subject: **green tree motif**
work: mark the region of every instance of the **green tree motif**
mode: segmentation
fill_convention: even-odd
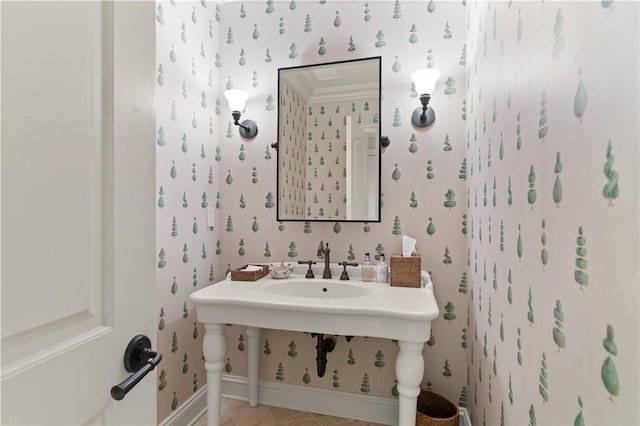
[[[544,142],[544,140],[548,133],[547,120],[547,108],[546,103],[547,105],[546,92],[544,91],[542,92],[541,103],[540,114],[539,125],[538,138]]]
[[[160,372],[158,379],[158,391],[163,391],[166,387],[168,383],[166,377],[166,372],[163,368]]]
[[[508,206],[511,207],[512,203],[512,199],[513,199],[512,195],[511,186],[511,180],[509,176],[508,180],[507,199]]]
[[[534,317],[533,304],[531,290],[531,286],[529,286],[528,301],[528,309],[527,318],[531,325],[535,324],[534,323]]]
[[[541,261],[544,268],[548,262],[548,252],[546,248],[547,238],[545,227],[546,227],[546,223],[544,219],[543,219],[541,223],[542,230],[541,241],[542,245],[541,254]]]
[[[426,176],[429,181],[433,180],[435,177],[434,168],[432,162],[432,160],[428,160],[427,162],[427,166],[426,168],[427,172]]]
[[[554,322],[555,324],[552,331],[553,340],[558,347],[558,352],[565,347],[565,337],[562,331],[564,318],[564,314],[563,314],[560,300],[557,300],[553,313],[555,320]]]
[[[455,311],[455,307],[453,303],[450,301],[448,302],[447,302],[444,308],[445,312],[443,316],[446,320],[450,322],[456,319]]]
[[[289,49],[290,51],[289,55],[288,55],[290,59],[295,59],[298,55],[297,50],[297,46],[295,42],[292,42]],[[284,29],[282,26],[281,31],[285,30]],[[281,24],[282,25],[283,25],[282,21]]]
[[[449,76],[445,82],[446,89],[445,87],[444,92],[444,93],[451,96],[457,92],[455,80],[452,76]]]
[[[402,123],[401,119],[401,115],[400,111],[398,107],[397,106],[394,110],[393,120],[392,125],[394,127],[400,127]]]
[[[383,369],[381,368],[385,367],[384,356],[383,352],[380,350],[378,350],[375,355],[376,361],[375,359],[374,366],[380,369]]]
[[[522,145],[521,126],[520,119],[520,113],[518,113],[517,116],[516,134],[517,136],[516,143],[516,147],[518,151],[521,149]]]
[[[176,409],[178,406],[178,400],[176,394],[176,392],[173,392],[173,396],[171,406],[172,411]]]
[[[288,256],[293,259],[293,258],[297,257],[297,247],[295,241],[291,241],[291,242],[289,245],[289,249]]]
[[[340,386],[340,378],[338,375],[338,370],[333,370],[333,376],[330,378],[334,381],[330,384],[332,385],[334,389],[338,389]]]
[[[445,25],[444,34],[443,38],[446,39],[450,39],[452,38],[452,34],[448,21],[447,21]]]
[[[461,277],[460,282],[458,289],[458,292],[464,294],[466,294],[468,290],[467,287],[468,286],[467,281],[467,273],[465,272],[463,272]]]
[[[410,207],[414,209],[418,207],[418,202],[414,191],[412,191],[410,198],[409,208]]]
[[[182,259],[183,263],[188,263],[189,259],[188,254],[188,248],[186,242],[183,247],[183,254]]]
[[[244,341],[245,343],[245,339],[242,333],[239,336],[238,340],[238,344],[237,347],[238,351],[243,352],[245,351],[246,347]]]
[[[518,257],[521,261],[522,258],[523,252],[523,245],[521,233],[521,227],[519,223],[518,228],[517,248],[517,253]]]
[[[311,378],[308,372],[308,368],[305,368],[305,373],[303,376],[302,380],[305,385],[309,385],[310,381],[311,383]]]
[[[455,197],[455,193],[452,189],[448,189],[446,193],[445,192],[445,197],[444,206],[448,208],[450,210],[454,207],[456,206]]]
[[[521,349],[522,351],[521,336],[521,332],[519,326],[517,329],[517,361],[519,365],[522,365],[522,356]]]
[[[409,43],[413,44],[417,43],[418,39],[417,33],[417,29],[415,25],[416,24],[412,24],[410,31]]]
[[[460,393],[459,398],[458,405],[461,407],[466,408],[468,405],[468,399],[467,390],[466,386],[463,386]]]
[[[401,5],[399,0],[395,0],[393,11],[393,16],[392,14],[393,19],[398,19],[402,17],[402,10]]]
[[[445,247],[445,248],[443,260],[443,264],[448,265],[449,265],[452,263],[452,259],[450,256],[448,246]]]
[[[603,363],[601,370],[601,378],[605,387],[609,394],[609,400],[613,401],[613,397],[619,395],[620,385],[615,365],[614,365],[612,356],[616,356],[618,352],[617,346],[614,341],[614,330],[611,325],[607,325],[606,337],[603,340],[603,346],[608,353],[609,354]]]
[[[443,151],[447,152],[451,152],[452,150],[452,146],[450,143],[450,139],[448,135],[448,134],[445,135]]]
[[[553,30],[554,36],[554,42],[553,46],[552,53],[553,58],[557,58],[562,51],[564,46],[563,23],[563,17],[562,10],[563,9],[559,8],[556,14],[555,22]]]
[[[354,365],[355,365],[356,361],[355,359],[351,348],[350,347],[348,352],[347,359],[347,364],[351,366]]]
[[[542,398],[544,403],[548,402],[548,374],[547,369],[546,356],[544,352],[542,353],[541,368],[539,378],[539,392]]]
[[[528,178],[529,186],[528,195],[527,193],[528,202],[531,206],[532,209],[535,203],[537,198],[537,194],[535,188],[535,183],[536,177],[534,167],[535,166],[531,165],[529,174]]]
[[[193,328],[192,336],[194,340],[198,338],[199,332],[197,324],[197,322],[194,322],[194,330]]]
[[[401,235],[402,233],[401,228],[401,224],[400,220],[398,216],[395,216],[393,225],[392,234],[395,235]]]
[[[367,4],[366,2],[364,5],[364,18],[363,18],[365,22],[369,22],[371,19],[370,11],[368,2]]]
[[[231,27],[228,27],[226,42],[227,44],[231,44],[234,42],[233,31]]]
[[[429,217],[428,220],[429,222],[427,226],[426,231],[429,236],[433,236],[436,232],[436,228],[431,217]]]
[[[277,371],[275,376],[276,380],[280,382],[284,381],[285,377],[284,376],[284,370],[282,362],[279,362],[278,364]]]
[[[292,358],[295,358],[298,354],[296,350],[297,348],[296,344],[294,340],[291,340],[289,347],[288,356]]]
[[[176,332],[174,331],[172,335],[171,352],[173,353],[177,352],[179,348],[178,343],[178,338]]]
[[[270,15],[271,14],[275,12],[275,9],[273,5],[274,4],[274,0],[267,0],[266,2],[267,8],[266,6],[265,12]]]
[[[433,334],[433,329],[432,329],[430,330],[429,331],[429,340],[427,340],[427,346],[431,347],[436,344],[436,339],[434,335]]]
[[[583,403],[581,398],[582,397],[578,396],[578,404],[580,408],[580,411],[574,420],[574,426],[585,426],[585,423],[582,411],[583,407]]]
[[[559,207],[559,205],[562,200],[563,193],[562,184],[560,178],[560,172],[562,171],[563,165],[560,159],[560,152],[556,152],[556,162],[554,168],[554,172],[556,175],[554,183],[552,192],[553,200],[556,204],[556,207]]]
[[[158,326],[158,328],[161,332],[165,327],[165,319],[164,321],[165,313],[164,308],[161,307],[161,310],[159,316],[160,318]]]
[[[304,32],[308,33],[312,31],[312,23],[311,18],[309,14],[307,14],[305,18],[304,28]]]
[[[368,373],[364,373],[364,374],[361,385],[360,391],[365,394],[367,394],[370,392],[370,388],[369,379]]]
[[[231,215],[228,215],[227,222],[226,221],[226,226],[225,230],[228,232],[233,232],[233,221]]]
[[[466,181],[467,177],[467,161],[466,157],[464,158],[463,159],[460,168],[459,174],[458,176],[461,180]]]
[[[265,198],[266,198],[265,207],[269,209],[273,208],[274,207],[273,196],[272,192],[268,192]]]
[[[576,268],[574,272],[574,278],[577,283],[581,286],[580,289],[582,290],[587,287],[589,282],[588,278],[587,269],[587,261],[586,257],[587,253],[586,244],[586,239],[583,234],[583,228],[580,226],[578,229],[577,245],[576,252],[576,260],[575,262]]]
[[[446,377],[450,377],[452,376],[452,372],[449,364],[448,359],[445,359],[445,363],[444,363],[442,375]]]
[[[606,161],[603,170],[604,174],[607,179],[607,182],[603,188],[603,195],[609,202],[609,206],[613,206],[613,200],[617,198],[619,194],[618,179],[619,181],[618,172],[612,169],[614,161],[614,157],[612,153],[612,146],[610,140],[607,147],[606,157]]]
[[[574,99],[574,113],[576,117],[580,119],[580,123],[582,123],[582,117],[585,111],[587,106],[587,102],[588,98],[586,89],[583,83],[582,79],[581,79],[577,88],[576,93]]]
[[[350,36],[349,39],[347,51],[350,52],[352,52],[356,50],[356,47],[353,40],[353,36]]]
[[[376,35],[376,38],[375,47],[380,48],[380,49],[385,46],[386,43],[384,39],[384,34],[382,30],[379,30]]]

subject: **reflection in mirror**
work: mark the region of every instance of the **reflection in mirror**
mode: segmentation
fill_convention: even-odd
[[[278,124],[277,221],[339,221],[380,222],[380,117],[381,57],[363,59],[308,66],[279,69]]]

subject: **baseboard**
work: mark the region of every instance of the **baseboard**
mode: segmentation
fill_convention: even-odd
[[[470,418],[468,412],[466,408],[460,407],[458,407],[460,416],[460,426],[472,426]]]
[[[161,426],[177,426],[192,425],[207,411],[207,387],[205,385],[197,391],[175,411],[159,424]]]
[[[309,412],[389,425],[397,425],[398,411],[398,400],[391,398],[368,396],[346,392],[266,381],[259,381],[259,403],[267,405]],[[159,426],[172,426],[193,425],[206,411],[207,389],[205,385],[162,422]],[[248,401],[248,381],[246,377],[227,375],[223,375],[222,388],[222,394],[224,398]],[[468,413],[466,408],[459,407],[460,417],[460,426],[472,426]]]
[[[385,424],[396,424],[398,416],[398,400],[391,398],[369,396],[346,392],[266,381],[259,381],[259,403],[267,405],[327,415]],[[223,375],[222,391],[223,397],[231,399],[248,400],[248,381],[246,377]]]

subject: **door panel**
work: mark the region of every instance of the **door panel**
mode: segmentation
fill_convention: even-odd
[[[108,390],[128,375],[121,362],[128,340],[140,332],[154,337],[153,311],[155,242],[154,189],[155,185],[153,137],[154,2],[126,3],[75,2],[1,2],[2,66],[2,147],[1,159],[2,295],[2,424],[155,423],[155,379],[151,374],[122,401],[114,404]]]

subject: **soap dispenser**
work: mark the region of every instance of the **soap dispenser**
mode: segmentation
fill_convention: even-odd
[[[374,265],[371,263],[370,258],[370,253],[366,252],[368,253],[365,253],[365,259],[362,265],[362,270],[361,275],[362,281],[368,282],[372,282],[374,277]]]
[[[376,281],[380,283],[387,283],[388,281],[388,266],[385,261],[385,256],[382,252],[381,256],[381,260],[376,266]]]

